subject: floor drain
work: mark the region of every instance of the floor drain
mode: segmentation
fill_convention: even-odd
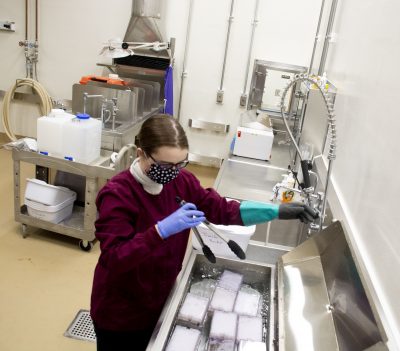
[[[96,341],[96,337],[93,326],[89,311],[85,310],[80,310],[66,331],[65,330],[64,336],[76,339],[89,341],[94,342]]]

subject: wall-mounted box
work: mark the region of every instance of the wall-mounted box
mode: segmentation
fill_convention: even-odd
[[[15,22],[7,21],[0,21],[0,30],[9,31],[15,32]]]

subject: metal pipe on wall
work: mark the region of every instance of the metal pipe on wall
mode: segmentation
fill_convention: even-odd
[[[181,81],[179,97],[178,105],[177,120],[179,121],[180,119],[181,107],[184,84],[184,81],[187,75],[186,68],[187,57],[188,49],[188,45],[191,27],[192,17],[193,8],[193,4],[194,0],[191,0],[190,2],[188,15],[187,24],[186,36],[185,41],[184,54],[182,66],[182,70]]]
[[[28,39],[28,0],[25,0],[25,41],[29,40]]]
[[[338,0],[333,0],[332,2],[330,14],[327,28],[325,40],[319,68],[318,73],[318,75],[322,76],[325,68],[325,65],[328,53],[329,45],[330,39],[331,41],[332,32],[334,21]]]
[[[325,0],[322,0],[319,18],[317,26],[315,38],[313,48],[310,65],[309,68],[308,73],[311,73],[315,57],[316,48],[319,38],[319,33],[323,15],[325,3]]]
[[[256,0],[252,25],[252,30],[249,48],[245,76],[243,91],[240,100],[240,106],[246,106],[246,102],[247,98],[246,92],[248,79],[250,64],[251,57],[253,49],[254,40],[256,25],[257,27],[258,21],[257,16],[259,4],[259,0]]]
[[[40,0],[36,0],[35,3],[35,40],[37,43],[38,39],[38,1]]]
[[[223,101],[223,86],[225,71],[227,57],[228,47],[229,47],[230,33],[233,20],[233,16],[234,0],[231,0],[230,13],[228,21],[228,26],[226,38],[224,56],[221,75],[220,85],[219,90],[217,93],[217,103],[222,103]]]
[[[34,63],[34,68],[35,78],[38,82],[37,70],[38,54],[38,12],[39,4],[38,6],[39,0],[36,0],[35,3],[35,44]]]

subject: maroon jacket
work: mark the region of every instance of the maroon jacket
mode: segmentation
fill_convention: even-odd
[[[237,202],[227,202],[225,198],[220,197],[215,190],[202,188],[196,177],[186,170],[182,170],[177,178],[164,186],[160,195],[151,195],[144,190],[141,184],[137,182],[128,169],[112,178],[99,193],[96,201],[99,216],[96,222],[96,237],[100,241],[101,253],[95,270],[91,302],[91,317],[99,329],[122,331],[142,330],[154,327],[178,274],[181,269],[190,231],[186,230],[163,240],[156,231],[155,224],[179,208],[175,198],[178,194],[185,201],[194,203],[206,216],[212,222],[218,224],[230,224],[243,225]]]

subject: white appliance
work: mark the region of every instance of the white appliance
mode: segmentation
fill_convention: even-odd
[[[246,157],[263,160],[269,160],[271,155],[271,151],[274,137],[273,132],[269,130],[260,130],[242,127],[238,127],[237,129],[233,152],[234,155]]]

